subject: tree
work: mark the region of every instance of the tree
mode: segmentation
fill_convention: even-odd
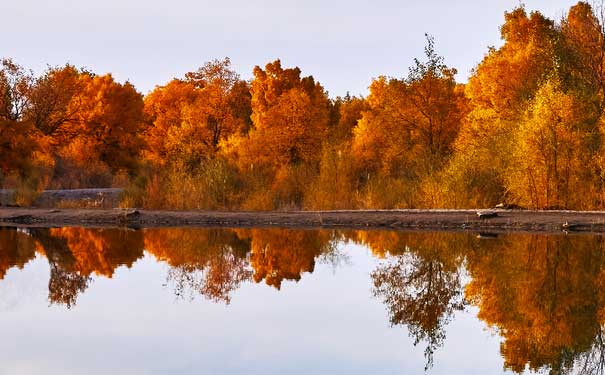
[[[553,21],[545,17],[538,12],[532,12],[529,16],[523,7],[519,7],[505,14],[505,22],[500,29],[504,44],[499,49],[491,48],[470,77],[466,91],[474,110],[492,109],[504,120],[516,119],[521,115],[525,101],[532,98],[544,78],[548,76],[556,66],[557,60],[556,53],[559,47],[560,40],[558,32]]]
[[[77,119],[80,109],[81,94],[84,89],[83,81],[80,76],[88,73],[80,71],[71,65],[67,64],[62,67],[54,67],[47,69],[43,75],[35,80],[30,95],[30,104],[27,112],[27,116],[44,136],[48,136],[54,145],[68,142],[78,134]]]
[[[246,99],[249,95],[245,82],[240,80],[239,75],[230,68],[230,60],[226,57],[223,61],[215,60],[204,65],[195,72],[186,73],[186,80],[191,83],[197,88],[201,89],[199,101],[195,107],[187,109],[186,121],[205,123],[208,135],[199,140],[205,143],[216,152],[220,141],[245,128],[248,121],[245,116],[249,113]]]
[[[363,116],[363,112],[368,110],[369,108],[367,101],[362,97],[351,96],[347,93],[346,97],[337,97],[332,103],[333,118],[331,121],[329,131],[329,135],[332,142],[336,144],[344,142],[350,142],[353,136],[353,129],[357,126],[358,122]]]
[[[603,23],[605,16],[603,6],[595,9],[586,2],[579,2],[571,7],[566,17],[561,21],[561,30],[565,44],[569,51],[568,66],[569,83],[580,90],[587,90],[599,96],[601,111],[603,107],[603,101],[605,97],[605,27]],[[599,12],[595,15],[595,10]]]
[[[456,70],[445,65],[443,57],[436,54],[434,46],[434,39],[427,35],[427,44],[425,48],[426,64],[415,58],[415,65],[411,68],[406,81],[408,88],[407,99],[409,103],[409,107],[403,118],[411,129],[412,135],[426,151],[427,155],[433,159],[438,158],[437,162],[451,153],[451,146],[458,133],[462,118],[466,113],[466,100],[461,86],[456,85],[455,78]]]
[[[257,66],[254,70],[254,78],[251,83],[252,129],[239,145],[240,164],[244,170],[255,165],[266,165],[278,168],[283,166],[318,162],[320,156],[317,150],[321,149],[321,145],[327,129],[328,119],[328,98],[322,86],[314,81],[312,76],[300,78],[300,68],[282,69],[281,61],[277,60],[266,65],[265,70]]]
[[[9,59],[1,59],[0,64],[0,179],[2,174],[7,174],[11,172],[17,172],[22,175],[26,174],[31,163],[32,156],[37,147],[35,129],[25,116],[30,104],[30,94],[34,80],[33,73],[27,71]]]
[[[1,59],[0,82],[0,118],[13,121],[20,121],[24,119],[24,116],[28,109],[30,104],[30,94],[34,80],[33,73],[16,64],[10,59]]]
[[[250,108],[248,87],[230,67],[230,60],[227,58],[221,61],[217,60],[207,63],[196,71],[187,73],[184,80],[174,80],[162,87],[158,87],[145,98],[145,109],[151,124],[146,134],[149,144],[146,154],[148,159],[161,166],[167,162],[184,166],[190,172],[204,165],[204,161],[217,155],[222,143],[229,137],[243,131],[249,127]]]
[[[182,122],[182,111],[184,107],[195,103],[197,95],[194,85],[180,80],[174,79],[164,86],[157,87],[145,97],[144,103],[145,107],[145,111],[149,124],[145,132],[145,137],[147,145],[145,152],[145,158],[156,165],[161,166],[170,161],[175,161],[181,158],[178,154],[178,149],[174,150],[172,145],[167,145],[167,137],[169,132],[178,132]]]
[[[412,178],[417,178],[423,168],[438,169],[450,154],[452,144],[456,136],[465,112],[465,100],[463,92],[458,88],[454,79],[455,70],[444,65],[443,58],[435,54],[433,38],[427,36],[427,45],[425,49],[426,62],[415,61],[415,66],[411,68],[407,78],[402,80],[392,78],[380,77],[372,82],[368,99],[369,110],[363,112],[363,116],[354,131],[353,152],[366,169],[396,175],[404,174]]]
[[[538,12],[532,12],[529,16],[523,7],[519,7],[505,14],[505,22],[501,27],[501,34],[504,44],[498,49],[490,48],[487,54],[474,70],[465,89],[469,102],[469,112],[462,123],[460,131],[454,145],[455,154],[447,168],[447,189],[457,195],[453,200],[457,205],[474,206],[494,205],[511,198],[507,192],[506,183],[515,145],[515,135],[529,102],[545,79],[553,75],[560,64],[562,51],[560,34],[556,28],[554,22],[546,18]]]
[[[98,76],[90,74],[80,74],[79,79],[82,88],[71,99],[66,111],[75,115],[72,121],[70,142],[62,147],[61,151],[62,157],[73,161],[82,168],[101,162],[114,174],[121,171],[134,172],[137,167],[137,159],[143,144],[140,134],[143,128],[143,102],[141,94],[137,92],[133,85],[127,82],[123,84],[115,82],[111,75]]]
[[[506,184],[514,199],[523,205],[538,208],[554,207],[577,208],[584,204],[593,205],[588,201],[589,193],[587,182],[591,180],[592,157],[598,150],[598,131],[594,118],[595,108],[572,92],[564,92],[557,78],[548,81],[539,89],[517,134],[517,146],[513,151],[515,158],[510,167]]]

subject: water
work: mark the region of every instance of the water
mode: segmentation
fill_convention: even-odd
[[[605,320],[605,244],[602,236],[520,235],[478,236],[474,234],[288,230],[278,229],[153,229],[143,230],[58,228],[50,229],[0,229],[0,374],[384,374],[492,374],[521,372],[564,373],[600,373],[605,356],[602,326]]]

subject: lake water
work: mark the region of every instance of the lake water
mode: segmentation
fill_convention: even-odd
[[[0,230],[0,374],[460,374],[492,374],[525,372],[593,374],[602,372],[605,361],[605,244],[601,236],[488,235],[449,233],[409,233],[382,231],[316,231],[273,229],[157,229],[135,230],[68,228],[38,229],[4,229]]]

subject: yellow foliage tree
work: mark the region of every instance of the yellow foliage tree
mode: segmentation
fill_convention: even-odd
[[[564,92],[557,79],[551,79],[539,89],[517,133],[517,146],[513,151],[514,159],[507,174],[506,186],[517,201],[526,206],[540,209],[552,207],[569,208],[592,207],[594,202],[587,201],[591,176],[591,157],[598,149],[596,122],[592,121],[596,109],[571,92]]]

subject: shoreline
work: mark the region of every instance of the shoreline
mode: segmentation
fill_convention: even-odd
[[[299,211],[166,211],[134,209],[52,209],[0,207],[0,226],[43,227],[60,227],[65,226],[146,228],[169,227],[229,227],[236,228],[265,227],[311,229],[373,229],[410,231],[508,232],[551,233],[582,233],[605,234],[605,211],[544,211],[496,209],[490,210],[451,210],[429,209],[377,210]],[[479,218],[476,212],[495,213],[494,217]]]

